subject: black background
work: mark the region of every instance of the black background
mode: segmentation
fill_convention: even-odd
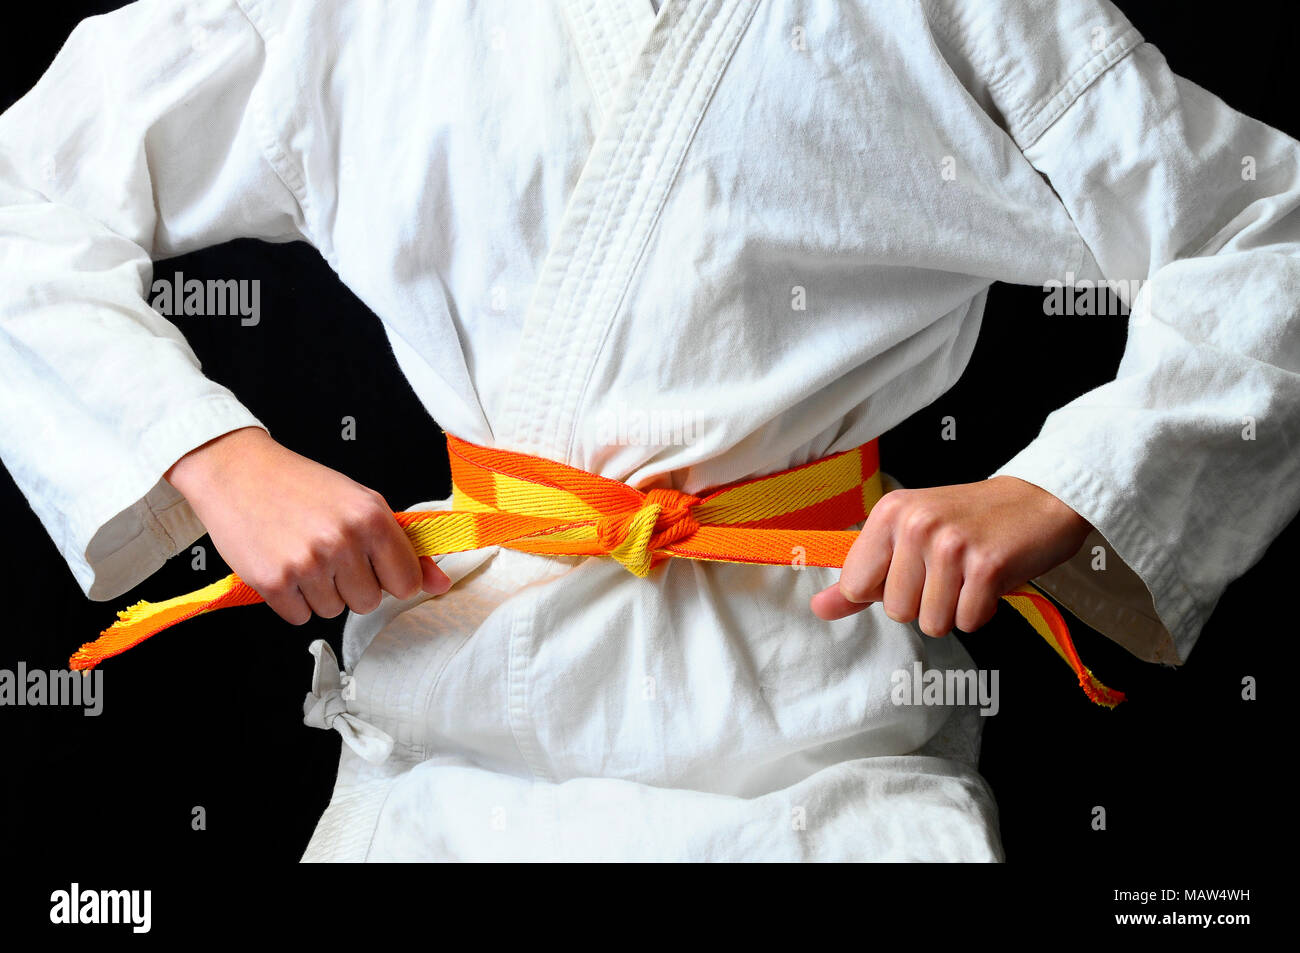
[[[1002,669],[1002,710],[986,726],[982,771],[997,793],[1008,861],[1030,878],[1025,889],[1047,890],[1042,871],[1087,871],[1086,888],[1072,898],[1098,927],[1109,914],[1112,888],[1257,884],[1289,813],[1279,796],[1288,749],[1279,744],[1284,654],[1296,632],[1289,580],[1300,537],[1295,526],[1284,531],[1259,565],[1228,590],[1186,666],[1178,670],[1144,664],[1071,618],[1081,653],[1103,680],[1128,692],[1131,700],[1113,713],[1088,705],[1062,663],[1004,607],[995,623],[964,640],[980,666]],[[331,792],[340,739],[301,724],[311,662],[305,646],[319,636],[339,645],[342,618],[288,627],[263,606],[191,621],[105,666],[105,711],[98,719],[55,708],[0,708],[7,854],[49,874],[30,881],[40,920],[48,909],[48,890],[129,866],[141,885],[183,894],[184,878],[227,869],[270,881],[299,857]],[[231,319],[177,318],[209,376],[229,386],[284,444],[381,491],[395,507],[441,496],[450,486],[437,432],[398,372],[376,318],[346,289],[312,248],[240,241],[172,260],[155,269],[158,276],[258,278],[262,283],[262,321],[256,328],[237,328]],[[983,333],[968,371],[954,390],[881,439],[884,467],[912,487],[979,480],[1031,440],[1049,411],[1113,375],[1125,341],[1122,319],[1043,317],[1041,289],[997,286],[991,292]],[[72,649],[102,629],[122,605],[191,590],[228,572],[209,543],[207,571],[197,574],[182,555],[127,595],[106,604],[87,601],[7,472],[0,479],[5,595],[0,668],[61,668]],[[1190,15],[1191,4],[1128,1],[1120,6],[1179,73],[1214,91],[1231,105],[1293,135],[1300,133],[1291,68],[1297,21],[1293,3],[1254,4],[1239,15],[1217,5],[1215,18]],[[35,83],[76,22],[119,3],[47,4],[29,30],[6,37],[0,64],[0,110]],[[957,417],[960,440],[941,441],[939,420]],[[1260,701],[1241,700],[1241,679],[1258,678]],[[358,440],[338,439],[343,415],[356,417]],[[1106,807],[1108,830],[1091,830],[1091,809]],[[191,810],[206,808],[207,831],[191,830]],[[1153,882],[1139,871],[1172,873]]]

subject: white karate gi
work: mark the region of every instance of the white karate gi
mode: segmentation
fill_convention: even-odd
[[[1092,522],[1113,552],[1106,572],[1089,571],[1090,548],[1043,581],[1086,619],[1147,660],[1185,658],[1225,585],[1251,565],[1298,507],[1300,169],[1298,144],[1178,77],[1106,0],[666,1],[656,16],[649,2],[145,2],[80,25],[36,88],[0,118],[0,453],[91,599],[115,599],[204,532],[162,472],[192,447],[256,420],[230,391],[204,378],[177,328],[147,307],[152,261],[239,236],[309,241],[382,320],[402,369],[438,425],[468,440],[548,457],[639,486],[670,485],[691,492],[811,460],[875,437],[938,397],[959,377],[974,346],[989,283],[1145,278],[1118,378],[1052,414],[1038,439],[1000,470],[1046,488]],[[443,559],[456,584],[445,597],[394,601],[345,625],[346,692],[323,652],[307,719],[345,734],[338,784],[306,859],[416,858],[999,859],[994,803],[975,770],[979,720],[972,708],[895,707],[889,677],[912,666],[972,667],[956,639],[930,640],[874,608],[831,625],[814,619],[806,601],[838,572],[671,561],[641,581],[612,561],[486,551]],[[688,415],[697,439],[672,445],[614,444],[600,435],[637,414]],[[412,431],[440,440],[432,421],[411,421]],[[1243,417],[1255,418],[1258,440],[1242,440]]]

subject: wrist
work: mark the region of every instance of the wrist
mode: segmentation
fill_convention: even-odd
[[[1057,496],[1037,485],[1011,475],[1001,475],[990,479],[992,481],[1004,481],[1010,486],[1016,487],[1047,521],[1066,537],[1072,539],[1077,537],[1079,544],[1094,530],[1089,521]]]
[[[185,497],[192,499],[204,493],[206,489],[224,481],[232,464],[247,459],[248,455],[276,444],[263,428],[250,426],[232,431],[217,437],[193,449],[174,462],[164,475],[165,479]]]

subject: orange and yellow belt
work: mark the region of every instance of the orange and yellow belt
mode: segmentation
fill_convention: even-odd
[[[450,511],[395,513],[418,554],[434,556],[496,545],[538,554],[607,556],[642,578],[668,558],[793,566],[842,567],[857,532],[845,529],[862,521],[882,493],[877,441],[775,474],[731,484],[698,497],[670,489],[637,490],[628,485],[542,458],[478,446],[448,435],[454,503]],[[119,620],[70,658],[71,669],[87,670],[179,622],[218,609],[264,601],[234,573],[198,591],[158,603],[141,602],[119,613]],[[1125,696],[1102,685],[1079,658],[1065,622],[1051,601],[1030,583],[1001,597],[1021,614],[1075,672],[1085,693],[1096,703],[1114,708]]]

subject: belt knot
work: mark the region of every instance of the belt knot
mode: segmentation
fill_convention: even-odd
[[[700,498],[674,489],[656,488],[644,493],[642,505],[637,509],[603,516],[596,524],[597,537],[602,548],[635,575],[646,576],[654,564],[664,557],[654,555],[657,550],[689,538],[700,527],[690,512],[693,506],[701,502]]]

